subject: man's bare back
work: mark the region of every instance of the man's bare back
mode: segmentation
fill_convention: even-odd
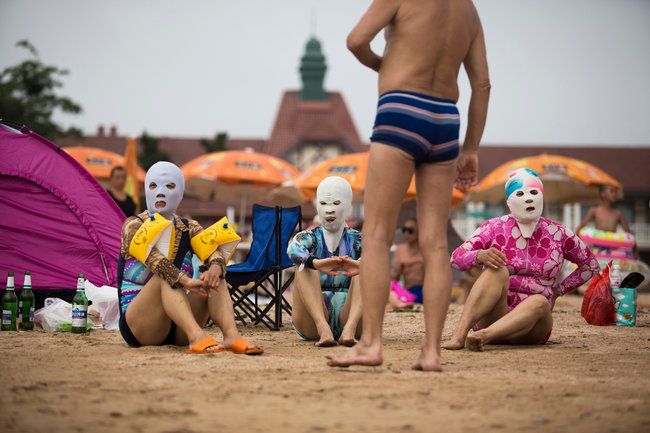
[[[474,75],[483,85],[489,87],[483,32],[476,9],[470,0],[406,0],[400,1],[376,0],[370,8],[360,23],[349,36],[348,45],[364,42],[385,27],[386,46],[382,57],[369,64],[360,59],[363,63],[379,72],[379,95],[396,90],[414,91],[436,97],[457,101],[458,95],[457,79],[460,67],[464,61],[471,82]]]
[[[381,68],[379,72],[379,94],[395,90],[410,90],[449,100],[458,101],[457,79],[460,67],[478,33],[482,32],[480,22],[474,6],[471,1],[445,0],[432,1],[411,0],[400,2],[395,17],[385,31],[386,42]]]

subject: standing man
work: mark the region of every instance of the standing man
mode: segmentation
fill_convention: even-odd
[[[363,232],[364,258],[362,262],[361,283],[363,306],[362,336],[360,342],[341,356],[328,356],[330,366],[379,365],[383,362],[382,347],[383,315],[388,296],[390,280],[390,250],[401,202],[415,171],[417,195],[417,217],[420,227],[419,244],[424,260],[425,275],[423,289],[426,330],[421,352],[411,368],[430,371],[440,371],[440,340],[450,298],[451,276],[446,237],[447,223],[454,181],[459,189],[465,190],[477,182],[478,150],[486,119],[490,85],[483,32],[477,12],[471,0],[375,0],[347,38],[348,47],[361,63],[379,73],[378,80],[379,97],[377,115],[373,131],[364,201],[365,219]],[[459,95],[457,79],[461,63],[465,68],[472,88],[465,141],[461,151],[458,141],[460,124],[459,114],[455,104]],[[383,57],[373,52],[369,44],[383,28],[386,41]]]
[[[112,168],[109,181],[110,185],[107,191],[127,218],[136,214],[136,205],[132,198],[124,191],[126,183],[126,175],[127,177],[126,169],[122,166],[116,166]]]

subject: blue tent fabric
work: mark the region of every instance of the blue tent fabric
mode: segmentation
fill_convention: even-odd
[[[253,220],[252,225],[253,239],[249,253],[245,261],[227,268],[226,280],[230,286],[230,291],[238,318],[245,323],[248,317],[254,324],[261,322],[271,329],[277,330],[282,325],[281,318],[282,310],[291,313],[291,307],[283,296],[284,292],[293,279],[293,276],[283,283],[282,278],[282,270],[293,265],[286,252],[288,243],[296,226],[301,226],[301,210],[300,206],[289,208],[277,207],[273,208],[254,204],[253,209]],[[265,308],[260,308],[257,297],[258,289],[273,299]],[[241,291],[240,286],[247,285],[252,282],[256,283],[251,287]],[[271,318],[268,311],[275,306],[275,317]],[[247,298],[251,293],[255,297],[252,301]]]

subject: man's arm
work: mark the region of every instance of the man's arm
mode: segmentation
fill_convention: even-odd
[[[618,221],[625,232],[631,233],[631,231],[622,213],[623,212],[618,211]]]
[[[395,251],[392,270],[391,273],[391,279],[399,281],[400,276],[401,278],[402,270],[402,263],[400,259],[399,248],[400,250],[399,246],[397,246]]]
[[[378,72],[381,66],[382,58],[371,50],[370,44],[378,33],[391,22],[396,13],[399,8],[399,2],[392,0],[375,0],[355,27],[350,33],[347,38],[347,47],[362,64]]]
[[[484,36],[483,30],[479,22],[478,30],[470,46],[467,54],[463,62],[471,87],[471,95],[468,112],[468,125],[463,146],[463,152],[470,153],[477,153],[479,148],[481,138],[485,127],[491,84],[490,84],[486,51]]]
[[[575,234],[579,234],[580,230],[586,226],[595,216],[595,208],[590,208],[585,217],[575,230]]]

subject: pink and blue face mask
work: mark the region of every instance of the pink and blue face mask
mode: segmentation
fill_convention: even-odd
[[[538,221],[543,211],[543,185],[537,174],[532,170],[525,168],[514,170],[505,186],[505,190],[507,199],[507,204],[513,216],[518,223],[529,224]]]

